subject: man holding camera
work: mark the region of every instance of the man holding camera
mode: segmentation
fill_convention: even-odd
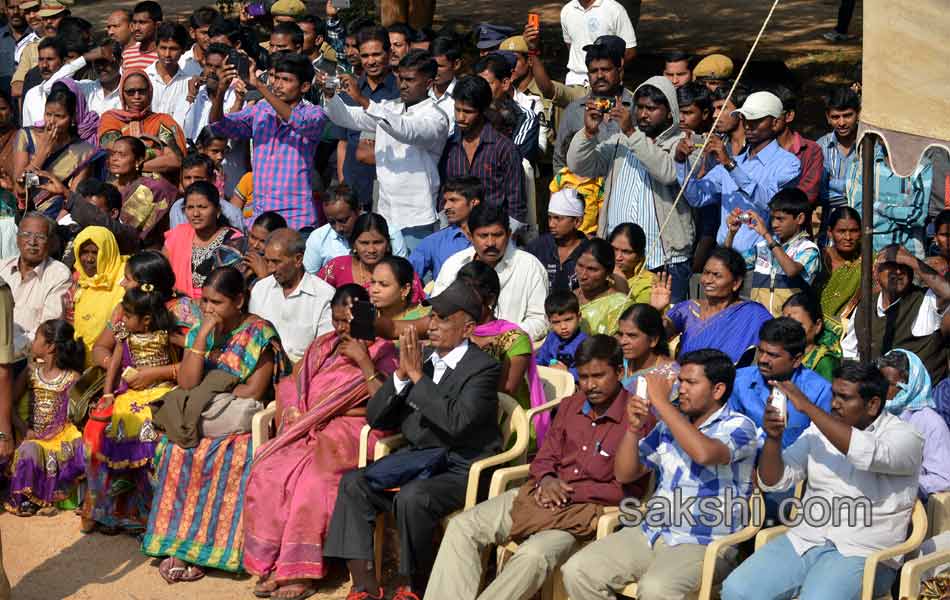
[[[683,135],[679,128],[679,107],[674,86],[664,76],[656,76],[649,79],[634,91],[631,105],[621,96],[610,98],[588,98],[583,129],[574,135],[567,154],[567,166],[580,177],[605,177],[604,202],[599,215],[598,234],[605,239],[617,225],[627,222],[640,223],[646,236],[646,268],[652,271],[666,270],[672,278],[672,302],[686,300],[691,269],[689,261],[694,237],[694,229],[691,213],[686,203],[673,204],[679,190],[673,152]],[[611,124],[620,131],[602,132]]]

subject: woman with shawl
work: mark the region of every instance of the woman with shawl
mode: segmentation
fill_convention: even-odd
[[[815,288],[819,290],[821,307],[827,326],[840,336],[843,332],[840,319],[850,317],[858,303],[861,277],[861,218],[856,210],[848,206],[840,206],[831,212],[828,219],[828,232],[832,245],[822,249],[822,269],[816,281]]]
[[[27,189],[26,173],[38,174],[42,177],[48,174],[54,176],[71,190],[75,191],[79,183],[88,178],[90,174],[89,162],[95,153],[95,147],[82,139],[79,129],[78,101],[84,96],[75,94],[62,82],[57,82],[47,97],[44,120],[21,129],[16,138],[13,159],[13,169],[20,197],[26,199]],[[63,197],[44,190],[37,185],[31,185],[29,201],[37,210],[56,220],[63,205]]]
[[[298,597],[312,588],[312,582],[325,576],[322,546],[334,506],[341,474],[358,466],[360,432],[365,423],[365,404],[398,365],[394,343],[377,337],[371,344],[349,337],[350,307],[353,301],[369,301],[369,296],[361,285],[347,284],[337,290],[331,302],[334,330],[315,339],[294,369],[293,377],[282,381],[277,390],[277,437],[258,449],[247,484],[244,519],[244,568],[261,578],[255,590],[257,594],[280,592],[281,597]]]
[[[108,170],[112,178],[112,182],[122,194],[121,222],[136,229],[143,246],[147,248],[161,248],[164,234],[168,229],[168,213],[178,194],[177,188],[164,179],[156,179],[143,175],[142,169],[147,160],[147,146],[137,137],[123,136],[113,141],[109,151]]]
[[[934,408],[935,404],[931,389],[931,379],[923,362],[913,353],[903,349],[895,349],[878,359],[878,367],[890,383],[884,409],[914,426],[924,438],[923,459],[919,480],[918,496],[925,501],[930,494],[950,490],[950,463],[946,460],[947,450],[950,445],[950,430],[943,418]]]
[[[152,84],[144,71],[130,70],[124,74],[120,84],[122,108],[108,111],[101,116],[98,132],[100,147],[109,148],[119,137],[128,136],[139,138],[150,147],[142,169],[147,173],[158,174],[173,182],[177,180],[182,158],[187,150],[183,130],[170,114],[152,112],[151,108],[153,92]]]
[[[678,354],[709,348],[717,349],[727,354],[734,362],[738,362],[749,349],[757,346],[759,329],[764,322],[773,317],[764,306],[756,302],[742,300],[739,295],[746,273],[746,264],[741,255],[731,248],[719,247],[712,251],[706,262],[700,279],[705,298],[698,300],[688,300],[678,303],[667,310],[664,320],[669,337],[680,336]],[[671,292],[671,281],[667,275],[654,287],[650,304],[662,312],[669,306]]]
[[[114,309],[120,302],[124,294],[124,289],[121,284],[126,264],[127,257],[120,255],[115,237],[106,227],[90,226],[82,230],[73,241],[75,259],[75,269],[78,279],[68,294],[67,304],[72,301],[74,316],[72,320],[75,330],[76,339],[82,341],[86,349],[86,367],[93,366],[93,347],[97,339],[109,321]]]

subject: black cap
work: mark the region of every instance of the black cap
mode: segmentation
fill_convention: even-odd
[[[626,51],[626,42],[620,37],[613,35],[602,35],[595,39],[593,43],[583,47],[584,52],[589,52],[592,48],[596,47],[605,49],[610,56],[619,58],[623,58]]]
[[[422,302],[422,306],[431,306],[434,312],[442,317],[447,317],[459,311],[465,312],[477,322],[481,318],[483,306],[482,300],[478,293],[469,285],[463,281],[457,279],[441,293]]]

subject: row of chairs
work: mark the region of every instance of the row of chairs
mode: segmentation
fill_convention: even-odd
[[[526,481],[529,476],[527,457],[531,423],[536,415],[556,408],[562,399],[572,395],[575,389],[573,377],[568,372],[545,367],[538,367],[549,402],[527,411],[508,395],[499,393],[498,417],[505,451],[474,463],[470,470],[464,511],[479,502],[479,483],[483,474],[494,468],[488,491],[488,498],[492,498]],[[891,598],[890,594],[873,599],[873,581],[877,566],[881,561],[906,555],[916,550],[925,538],[950,529],[950,492],[930,496],[926,509],[918,500],[913,509],[910,534],[903,542],[875,553],[867,560],[865,567],[862,600],[882,600]],[[765,508],[761,494],[757,490],[749,500],[750,515],[760,515],[739,531],[716,541],[707,548],[700,588],[693,597],[699,600],[709,600],[718,595],[719,580],[716,571],[717,559],[725,550],[755,538],[755,550],[788,529],[784,525],[762,529]],[[914,598],[919,596],[922,578],[936,567],[950,564],[950,549],[906,562],[901,572],[900,598]],[[406,444],[402,435],[396,435],[380,439],[370,448],[371,427],[365,426],[361,432],[359,466],[364,467],[371,460],[378,460]],[[275,408],[273,404],[255,416],[253,423],[253,442],[255,450],[272,436]],[[374,534],[374,547],[376,575],[380,579],[386,524],[392,520],[392,515],[379,515]],[[609,507],[599,521],[595,539],[600,539],[616,531],[621,526],[618,507]],[[559,569],[555,571],[542,589],[542,600],[570,600],[564,590]],[[497,569],[503,569],[507,560],[519,547],[515,542],[497,548]],[[624,597],[637,598],[637,583],[631,583],[621,592]],[[804,487],[800,485],[797,491],[800,498]]]

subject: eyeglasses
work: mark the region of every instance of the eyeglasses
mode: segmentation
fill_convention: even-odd
[[[42,243],[47,241],[49,236],[46,234],[33,232],[23,231],[17,233],[17,238],[25,240],[34,240],[38,242]]]
[[[146,88],[134,88],[130,89],[123,90],[125,94],[131,96],[139,95],[143,96],[147,95],[148,91]]]

